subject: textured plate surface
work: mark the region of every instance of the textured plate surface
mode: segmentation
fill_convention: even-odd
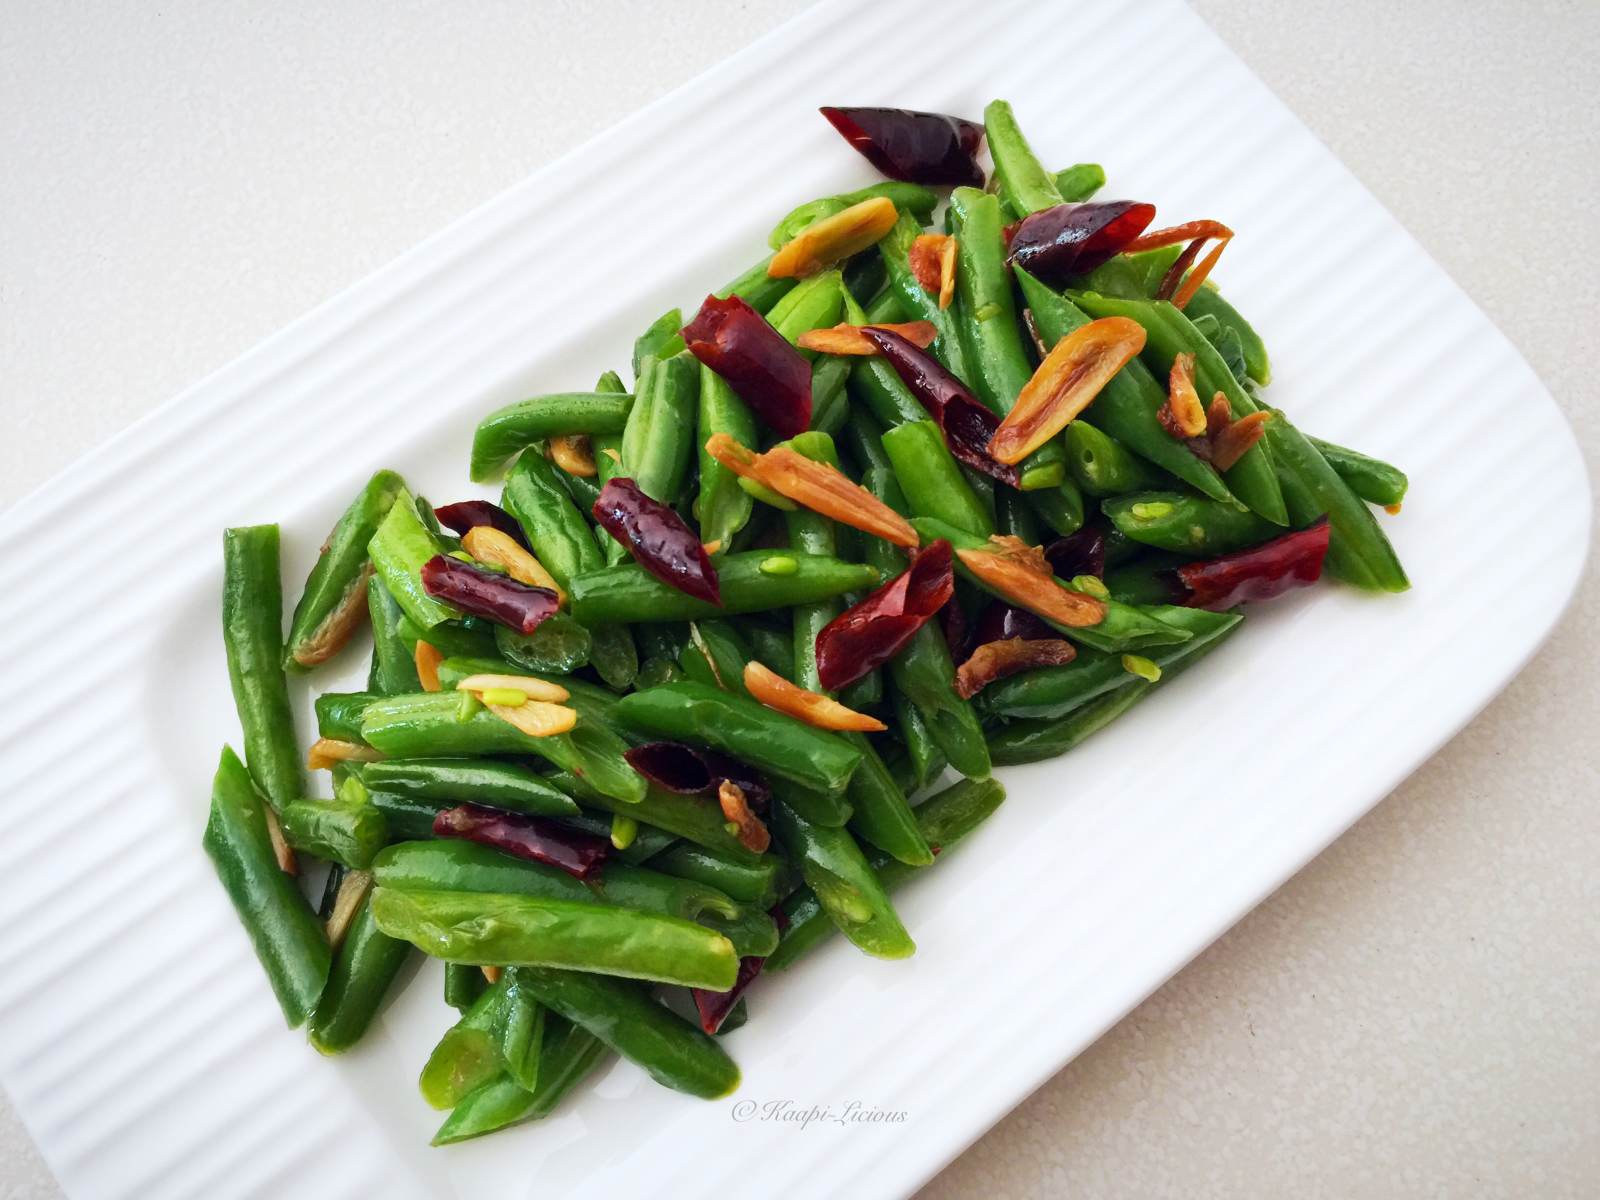
[[[894,1194],[926,1177],[1359,816],[1488,700],[1535,648],[1569,595],[1588,541],[1589,494],[1575,446],[1549,397],[1503,338],[1342,168],[1183,7],[1085,5],[1042,27],[1031,5],[951,10],[942,38],[913,55],[884,53],[928,14],[892,3],[853,14],[841,40],[834,6],[814,12],[490,204],[180,398],[13,510],[0,533],[10,583],[0,600],[13,666],[2,737],[15,799],[0,815],[0,1076],[69,1192],[83,1196],[275,1195],[302,1180],[324,1195],[575,1194]],[[818,102],[889,103],[975,113],[994,92],[1009,97],[1047,162],[1103,161],[1116,194],[1155,199],[1166,216],[1219,215],[1240,231],[1219,278],[1274,351],[1273,398],[1309,430],[1392,458],[1412,472],[1413,500],[1388,524],[1417,586],[1407,597],[1372,599],[1329,588],[1277,606],[1194,672],[1066,760],[1005,773],[1012,797],[996,819],[902,903],[921,950],[909,964],[878,964],[836,945],[756,994],[758,1020],[730,1040],[746,1081],[733,1101],[705,1105],[646,1086],[623,1065],[547,1124],[443,1152],[425,1147],[435,1121],[412,1087],[421,1058],[448,1018],[429,968],[348,1061],[323,1061],[288,1034],[197,843],[218,745],[237,738],[215,621],[222,525],[281,520],[292,588],[338,510],[374,465],[394,465],[435,499],[473,494],[462,482],[470,424],[483,409],[533,391],[582,385],[624,359],[633,334],[670,303],[689,304],[756,256],[771,220],[797,202],[872,178],[813,111]],[[906,1118],[883,1124],[762,1120],[782,1102],[842,1112],[852,1103]],[[95,572],[59,584],[60,546],[88,550]],[[614,236],[618,228],[646,231],[650,253]],[[1245,759],[1214,731],[1249,739]]]

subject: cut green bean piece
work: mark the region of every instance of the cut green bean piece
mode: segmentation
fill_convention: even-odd
[[[882,447],[893,464],[895,475],[911,511],[919,516],[935,517],[982,538],[990,537],[995,531],[991,517],[962,474],[937,425],[931,419],[900,424],[882,435]]]
[[[996,811],[1005,796],[1004,788],[995,780],[961,780],[931,797],[915,809],[919,828],[929,845],[939,847],[938,861],[943,861],[950,849]],[[814,891],[804,887],[786,899],[782,907],[787,922],[777,950],[767,959],[764,969],[769,972],[783,971],[837,930]],[[891,892],[922,874],[925,868],[908,867],[879,854],[869,860],[885,890]]]
[[[509,979],[503,977],[498,983],[483,988],[434,1048],[420,1073],[418,1084],[423,1100],[436,1109],[451,1109],[470,1092],[499,1075],[504,1068],[500,1045],[496,1033],[506,1006]],[[482,970],[474,966],[467,968],[482,978]]]
[[[598,391],[591,393],[561,393],[536,397],[509,405],[492,412],[479,423],[474,434],[470,466],[470,478],[477,483],[489,479],[513,457],[534,443],[551,437],[581,434],[612,434],[621,432],[634,402],[632,395]]]
[[[904,958],[914,953],[915,947],[888,898],[882,884],[848,830],[816,825],[803,819],[783,798],[775,795],[771,811],[775,832],[830,919],[851,942],[868,954],[882,958]]]
[[[515,763],[483,759],[421,758],[391,760],[365,764],[359,770],[368,789],[400,795],[460,803],[474,803],[532,815],[565,816],[580,811],[574,801],[527,767]]]
[[[889,198],[898,209],[912,213],[922,223],[929,221],[938,200],[936,193],[919,184],[896,181],[887,181],[837,195],[809,201],[796,207],[775,225],[768,238],[769,246],[774,250],[779,249],[816,221],[832,216],[855,204],[878,197]]]
[[[365,707],[382,696],[379,692],[361,692],[345,693],[329,692],[318,696],[313,704],[319,737],[358,743],[362,741],[360,729]]]
[[[446,1145],[493,1132],[522,1121],[540,1119],[550,1114],[576,1085],[593,1073],[611,1052],[607,1046],[582,1029],[553,1014],[547,1016],[538,1065],[536,1088],[531,1092],[518,1085],[507,1073],[500,1074],[465,1097],[451,1113],[433,1139],[433,1145]]]
[[[713,1039],[654,1000],[646,990],[634,984],[576,971],[536,969],[519,971],[519,979],[550,1009],[582,1028],[643,1069],[664,1086],[706,1099],[716,1099],[731,1093],[739,1085],[739,1069]]]
[[[409,943],[386,936],[371,918],[369,891],[335,955],[329,977],[307,1029],[311,1044],[323,1055],[337,1054],[357,1044],[380,1010],[395,981],[413,951]]]
[[[290,1027],[299,1026],[314,1010],[330,973],[332,955],[322,926],[293,879],[279,868],[268,831],[266,807],[246,769],[231,749],[224,748],[214,781],[210,809],[202,844],[249,937]],[[271,660],[281,671],[281,658],[275,654]]]
[[[367,610],[366,580],[371,572],[368,544],[405,484],[393,471],[379,470],[342,515],[325,542],[293,614],[285,648],[284,665],[287,670],[306,670],[332,657],[344,645]]]
[[[279,809],[304,793],[304,781],[283,664],[282,601],[279,559],[279,531],[276,524],[228,529],[224,534],[224,566],[222,616],[225,649],[231,686],[242,729],[249,772],[274,809]]]
[[[281,822],[285,840],[293,847],[354,870],[366,869],[387,839],[387,827],[383,814],[370,803],[366,789],[357,778],[348,778],[340,787],[335,800],[303,799],[291,802],[282,809]]]
[[[1022,133],[1009,103],[998,99],[989,103],[984,114],[985,132],[997,179],[1006,192],[1010,202],[1021,217],[1063,203],[1063,196],[1054,177],[1042,167]]]
[[[1257,545],[1283,533],[1279,528],[1248,511],[1199,497],[1173,492],[1138,492],[1105,500],[1101,508],[1119,531],[1135,541],[1193,558],[1213,557]]]
[[[372,897],[372,914],[384,933],[412,942],[429,955],[454,962],[552,966],[724,991],[734,984],[739,959],[728,939],[697,924],[664,915],[528,895],[412,890],[378,887]]]
[[[573,615],[592,628],[599,623],[683,621],[756,612],[868,590],[881,582],[874,568],[833,558],[759,550],[720,555],[717,566],[723,606],[697,599],[660,580],[633,562],[588,572],[573,579],[569,594]],[[774,574],[762,569],[771,560],[786,559],[794,564],[794,571]]]
[[[1404,472],[1389,464],[1356,451],[1316,438],[1307,438],[1343,481],[1362,499],[1372,504],[1383,506],[1396,506],[1403,502],[1408,486],[1408,478]]]
[[[457,609],[429,595],[422,584],[420,571],[429,560],[448,551],[448,547],[421,518],[417,500],[403,488],[369,544],[369,551],[376,574],[404,613],[421,629],[427,630],[447,620],[458,619],[464,615]]]
[[[1133,454],[1121,443],[1080,417],[1069,424],[1063,434],[1069,471],[1086,495],[1101,498],[1138,491],[1168,488],[1175,485],[1176,480],[1148,464]]]
[[[447,1004],[465,1014],[488,989],[488,983],[480,967],[466,964],[444,963],[444,997]],[[413,949],[409,943],[402,942],[408,949]]]
[[[684,323],[680,309],[674,307],[656,319],[635,341],[632,354],[632,367],[636,381],[640,378],[645,358],[666,359],[685,349],[680,331]]]
[[[939,307],[938,298],[926,290],[911,269],[909,259],[910,246],[923,232],[923,226],[911,214],[901,213],[898,222],[877,245],[887,271],[890,286],[906,314],[912,319],[928,321],[936,329],[936,336],[930,350],[945,368],[964,381],[968,379],[968,366],[953,312]]]

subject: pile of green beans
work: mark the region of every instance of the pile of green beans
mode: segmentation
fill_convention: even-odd
[[[767,249],[713,295],[740,298],[766,320],[793,390],[811,377],[810,428],[784,430],[787,462],[842,473],[885,519],[852,521],[844,506],[810,507],[728,467],[706,443],[722,434],[754,452],[778,445],[766,396],[746,395],[688,349],[684,308],[670,307],[639,333],[630,350],[631,381],[607,370],[585,391],[552,391],[493,410],[476,427],[466,477],[498,483],[497,505],[477,501],[442,514],[458,529],[486,519],[500,532],[481,541],[441,529],[435,510],[393,470],[377,470],[352,497],[326,536],[286,623],[276,525],[225,530],[221,613],[244,758],[224,748],[202,842],[290,1026],[304,1026],[313,1047],[332,1056],[360,1044],[418,958],[441,963],[446,1017],[434,1051],[418,1064],[422,1099],[445,1114],[435,1145],[470,1139],[552,1113],[613,1054],[694,1098],[720,1099],[740,1082],[725,1036],[756,1012],[761,976],[787,969],[836,932],[857,950],[885,960],[914,954],[893,895],[996,813],[1005,795],[995,770],[1067,754],[1236,635],[1242,611],[1202,609],[1198,580],[1269,555],[1272,542],[1320,545],[1325,521],[1330,576],[1372,592],[1408,587],[1372,506],[1398,510],[1408,490],[1401,470],[1300,430],[1261,392],[1272,378],[1263,336],[1209,280],[1180,309],[1157,296],[1183,247],[1116,255],[1077,276],[1040,271],[1050,284],[1008,262],[1008,225],[1092,197],[1107,183],[1097,163],[1048,170],[1035,155],[1009,105],[992,102],[983,115],[995,176],[988,188],[956,187],[946,196],[916,183],[875,183],[805,201],[777,220],[768,239],[775,252],[814,226],[867,201],[890,229],[874,244],[799,280],[771,277]],[[1146,331],[1143,349],[1014,473],[978,471],[971,441],[949,436],[925,378],[876,355],[827,354],[803,337],[842,323],[927,322],[929,356],[971,393],[973,421],[1002,420],[1062,338],[1105,316],[1135,320]],[[633,556],[645,532],[593,516],[603,488],[624,478],[698,537],[715,572],[720,603],[693,597]],[[1265,436],[1227,468],[1208,438],[1179,440],[1166,413],[1168,375],[1177,356],[1192,355],[1203,402],[1221,395],[1234,419],[1266,411]],[[531,633],[461,591],[428,590],[458,563],[424,565],[442,555],[527,581],[535,578],[556,595]],[[947,541],[954,569],[908,626],[863,611],[870,595]],[[966,664],[993,632],[1040,610],[1052,663],[985,677]],[[909,260],[912,244],[930,231],[955,237],[954,301],[942,309]],[[847,680],[825,668],[824,631],[872,629],[872,619],[899,630]],[[371,630],[364,672],[316,689],[310,762],[295,710],[315,672],[336,669],[363,622]],[[559,685],[564,730],[538,737],[504,714],[530,698],[511,685]],[[759,665],[811,694],[809,715],[833,702],[869,722],[808,720],[761,697]],[[654,755],[702,764],[710,785],[644,771]],[[1001,551],[1012,564],[1034,563],[1030,590],[981,555]],[[892,545],[885,507],[910,523]],[[730,796],[735,765],[752,791]]]

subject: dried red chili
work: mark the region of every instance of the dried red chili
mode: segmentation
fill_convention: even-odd
[[[770,788],[762,777],[746,764],[732,757],[678,743],[662,741],[649,743],[629,748],[624,755],[631,766],[650,783],[664,790],[684,795],[715,796],[721,783],[726,779],[737,785],[754,808],[764,807],[770,798]]]
[[[1079,576],[1088,575],[1103,578],[1105,571],[1106,547],[1107,538],[1104,527],[1098,524],[1088,524],[1069,535],[1057,539],[1044,546],[1044,552],[1054,574],[1059,578],[1069,580]]]
[[[690,353],[726,381],[764,423],[782,438],[794,437],[809,427],[812,407],[810,365],[804,356],[739,296],[720,299],[710,295],[696,315],[681,331]]]
[[[836,691],[862,677],[897,654],[924,623],[936,614],[952,595],[954,586],[951,545],[942,539],[933,542],[915,554],[906,570],[828,623],[816,636],[816,655],[819,680],[824,688]]]
[[[719,578],[701,541],[672,508],[646,495],[631,478],[614,477],[605,484],[591,510],[597,523],[630,550],[634,558],[651,574],[688,595],[721,606]]]
[[[458,535],[465,535],[469,529],[480,526],[490,526],[503,532],[517,541],[525,548],[531,549],[520,525],[506,510],[491,502],[483,500],[468,500],[435,508],[434,513],[437,520]]]
[[[1041,619],[1029,611],[994,599],[984,609],[980,615],[973,637],[972,646],[976,648],[988,643],[1012,639],[1039,640],[1056,639],[1058,635]]]
[[[420,579],[427,594],[472,614],[482,616],[524,634],[531,633],[559,608],[559,596],[550,589],[526,585],[504,575],[482,569],[446,555],[437,555],[421,566]]]
[[[703,1030],[708,1034],[716,1034],[748,986],[760,973],[766,961],[764,957],[747,956],[741,959],[734,986],[724,993],[695,988],[690,989]]]
[[[1329,543],[1330,529],[1326,517],[1306,529],[1292,532],[1250,549],[1177,568],[1178,579],[1190,591],[1184,605],[1222,611],[1240,603],[1270,599],[1292,589],[1314,584],[1320,577]]]
[[[892,179],[924,184],[984,186],[984,174],[975,157],[984,135],[983,126],[953,116],[895,108],[824,106],[819,110],[835,129],[882,173]]]
[[[551,820],[501,811],[473,804],[467,804],[438,813],[432,826],[435,836],[467,840],[490,846],[512,855],[558,868],[579,879],[590,879],[606,859],[611,845],[606,839],[567,828]]]
[[[987,447],[1001,419],[974,398],[967,388],[929,354],[898,335],[880,328],[866,327],[861,332],[872,341],[939,426],[951,452],[961,463],[1014,487],[1020,482],[1018,468],[997,462],[988,452]]]
[[[1010,239],[1008,259],[1012,265],[1023,268],[1045,283],[1057,285],[1065,282],[1069,276],[1089,272],[1124,250],[1153,220],[1156,209],[1149,203],[1122,201],[1096,201],[1078,204],[1064,204],[1035,212],[1018,223]]]

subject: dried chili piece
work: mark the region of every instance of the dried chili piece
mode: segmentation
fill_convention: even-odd
[[[525,548],[529,548],[526,536],[519,523],[506,510],[491,502],[483,500],[468,500],[434,508],[434,513],[437,520],[458,535],[465,535],[472,527],[487,526],[497,529],[516,540]]]
[[[1102,525],[1097,523],[1086,525],[1069,535],[1057,539],[1044,546],[1044,554],[1057,578],[1070,579],[1080,576],[1103,577],[1105,573],[1106,551],[1106,532]]]
[[[646,495],[632,479],[618,476],[607,481],[591,509],[596,522],[621,543],[646,570],[677,590],[720,607],[721,599],[718,576],[702,543],[673,508]]]
[[[1123,251],[1142,233],[1155,216],[1155,206],[1142,202],[1118,201],[1095,201],[1077,204],[1062,204],[1030,214],[1015,226],[1009,241],[1008,261],[1048,284],[1060,285],[1073,275],[1089,272]]]
[[[1000,424],[1000,418],[974,398],[965,386],[930,355],[894,333],[867,326],[862,333],[875,343],[885,358],[938,425],[953,456],[967,466],[1014,487],[1019,485],[1018,468],[997,461],[988,451],[988,444]]]
[[[1330,527],[1326,517],[1306,529],[1292,532],[1250,549],[1177,568],[1178,579],[1190,591],[1184,605],[1220,611],[1240,603],[1269,599],[1293,589],[1314,584],[1320,577],[1329,543]]]
[[[882,173],[891,179],[924,184],[984,186],[984,174],[975,157],[984,135],[983,126],[951,115],[895,108],[823,106],[819,111],[841,135]]]
[[[783,438],[794,437],[808,428],[811,420],[811,365],[802,354],[740,297],[721,299],[709,295],[694,319],[681,329],[687,348],[700,362],[722,377],[768,427]]]
[[[755,807],[764,807],[770,797],[770,788],[760,775],[740,760],[713,751],[696,748],[681,743],[661,741],[632,747],[625,751],[625,757],[631,766],[652,784],[664,790],[684,795],[710,796],[716,794],[724,780],[735,783]]]
[[[607,857],[610,847],[607,839],[573,830],[547,819],[506,812],[473,804],[467,804],[438,812],[432,829],[436,836],[462,839],[493,847],[512,855],[558,868],[579,879],[589,879],[596,873]]]
[[[524,634],[531,633],[559,608],[559,596],[550,589],[526,585],[506,576],[482,569],[446,555],[437,555],[425,562],[420,571],[421,582],[427,594],[472,614],[482,616]]]
[[[864,676],[899,653],[925,622],[934,616],[952,597],[954,584],[951,546],[940,538],[917,552],[906,570],[828,623],[817,635],[815,645],[818,675],[823,687],[836,691]]]

